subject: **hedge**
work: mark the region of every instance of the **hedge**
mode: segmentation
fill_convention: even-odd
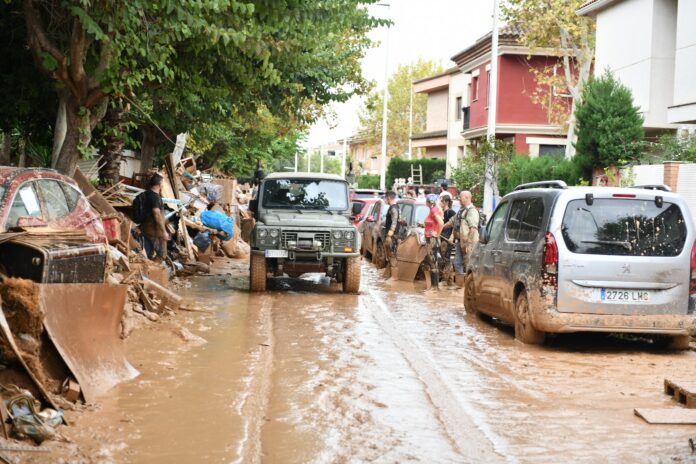
[[[379,189],[380,183],[380,175],[358,175],[357,180],[358,188],[371,189]]]
[[[498,186],[501,196],[513,191],[516,186],[525,183],[552,180],[560,180],[564,181],[569,185],[577,185],[581,179],[582,170],[578,163],[573,160],[567,160],[561,156],[543,156],[531,159],[523,155],[514,156],[508,163],[502,164],[499,169],[498,182]]]
[[[393,186],[395,179],[400,178],[408,179],[411,175],[411,165],[416,169],[419,164],[422,166],[423,184],[433,184],[438,177],[446,170],[446,161],[437,159],[423,159],[410,161],[399,158],[392,158],[388,166],[386,174],[386,183],[388,187]]]

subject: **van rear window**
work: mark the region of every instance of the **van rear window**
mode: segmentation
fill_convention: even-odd
[[[585,254],[635,256],[678,256],[682,251],[686,242],[687,230],[684,218],[678,205],[664,202],[661,208],[656,206],[655,201],[631,199],[595,199],[592,205],[588,205],[584,199],[569,202],[562,222],[562,234],[566,245],[571,252]]]

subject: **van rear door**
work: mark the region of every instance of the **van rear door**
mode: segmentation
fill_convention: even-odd
[[[688,310],[690,275],[690,256],[693,240],[687,241],[692,235],[690,217],[682,202],[664,200],[654,193],[612,193],[609,189],[606,195],[570,200],[565,208],[560,230],[561,237],[556,236],[560,251],[558,278],[557,309],[561,312],[628,315],[657,314],[686,314]]]

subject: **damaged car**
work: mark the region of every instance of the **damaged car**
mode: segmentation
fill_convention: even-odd
[[[74,181],[52,169],[0,167],[0,274],[9,277],[18,277],[32,280],[39,283],[104,283],[107,261],[107,240],[99,214],[95,212]]]
[[[669,340],[673,348],[682,349],[687,347],[696,330],[696,230],[685,200],[665,186],[653,186],[626,188],[592,187],[569,187],[561,180],[520,185],[502,199],[483,232],[471,256],[465,282],[464,304],[467,312],[485,314],[514,325],[515,337],[525,343],[543,344],[546,334],[585,331],[646,334]]]

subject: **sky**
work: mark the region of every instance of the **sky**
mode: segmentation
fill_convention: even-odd
[[[432,60],[442,65],[446,69],[454,65],[450,58],[473,43],[479,38],[492,29],[492,10],[493,0],[382,0],[381,3],[389,3],[388,7],[375,5],[369,6],[373,16],[391,19],[394,24],[389,29],[388,59],[387,63],[389,75],[398,65],[411,63],[420,57]],[[323,118],[311,127],[306,143],[306,147],[315,147],[355,134],[359,125],[358,115],[363,98],[355,97],[344,104],[335,104],[330,108],[335,115],[330,122]],[[378,88],[382,88],[385,80],[385,67],[387,28],[380,28],[372,31],[370,36],[378,45],[367,52],[362,64],[363,74],[366,79],[376,81]]]

